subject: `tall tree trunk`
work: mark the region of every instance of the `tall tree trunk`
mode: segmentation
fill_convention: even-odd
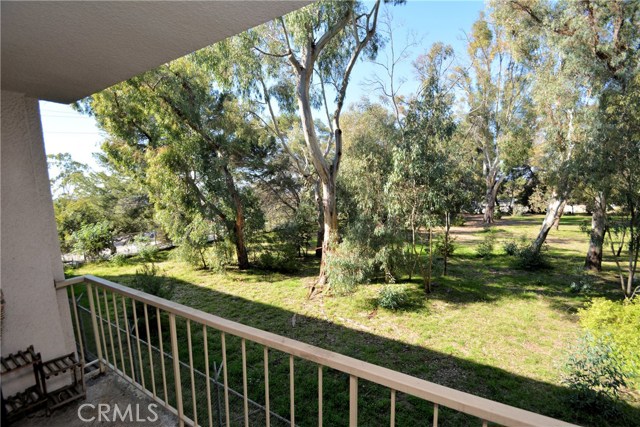
[[[236,248],[236,252],[239,270],[249,269],[249,263],[247,250],[245,242],[244,230],[245,222],[243,204],[239,193],[236,188],[234,178],[226,166],[224,168],[226,185],[231,197],[235,212],[235,217],[233,223],[233,231],[234,241]]]
[[[606,228],[606,201],[604,193],[600,192],[595,199],[595,205],[592,214],[592,227],[590,237],[589,246],[585,260],[584,268],[588,270],[601,270],[603,246],[604,239]]]
[[[451,217],[450,212],[447,211],[445,214],[445,226],[444,239],[443,270],[443,276],[447,276],[448,270],[448,256],[450,248],[450,239]]]
[[[629,247],[628,270],[627,286],[625,291],[625,295],[628,299],[632,297],[634,290],[634,280],[637,268],[638,260],[640,256],[640,232],[636,228],[638,212],[630,202],[630,209],[631,213],[630,220],[630,233],[631,239]]]
[[[248,255],[245,243],[244,232],[244,218],[237,217],[234,225],[235,243],[237,255],[238,266],[240,270],[244,270],[249,268],[249,264]]]
[[[314,185],[314,195],[316,203],[317,211],[317,221],[318,227],[316,239],[315,256],[317,258],[322,258],[322,248],[324,240],[324,208],[323,199],[321,195],[320,183],[317,179]]]
[[[566,201],[562,203],[562,204],[558,210],[558,212],[554,220],[554,222],[553,226],[556,230],[557,231],[559,230],[559,226],[561,218],[564,212],[564,210],[566,206]]]
[[[539,253],[547,237],[549,232],[553,226],[560,218],[564,210],[566,203],[566,198],[562,196],[557,197],[553,197],[547,209],[547,212],[536,240],[533,242],[532,247],[535,253]]]
[[[485,209],[483,219],[485,224],[490,224],[494,223],[494,214],[495,210],[498,191],[503,179],[496,179],[496,173],[491,173],[486,179]]]
[[[339,242],[337,209],[336,200],[335,185],[323,184],[322,186],[323,192],[323,218],[324,232],[322,244],[322,253],[319,277],[316,284],[316,289],[322,289],[327,283],[327,269],[326,262],[327,254],[331,253],[333,246]]]
[[[429,242],[429,260],[426,277],[424,278],[425,292],[430,294],[432,289],[431,283],[432,279],[433,255],[433,247],[432,242],[433,238],[432,229],[430,225],[428,234]]]

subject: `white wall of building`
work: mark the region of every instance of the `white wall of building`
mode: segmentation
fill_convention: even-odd
[[[38,100],[15,92],[1,91],[1,132],[0,153],[1,161],[0,176],[1,188],[0,211],[0,245],[1,263],[0,284],[5,299],[4,316],[0,341],[2,356],[33,345],[45,360],[75,351],[75,347],[69,307],[66,291],[55,291],[54,281],[64,279],[64,274],[54,215],[41,127]]]

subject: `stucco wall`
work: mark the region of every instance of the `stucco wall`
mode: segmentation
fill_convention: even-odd
[[[5,314],[0,341],[2,356],[33,344],[46,360],[75,350],[69,306],[65,291],[55,291],[54,281],[64,279],[64,275],[52,204],[40,118],[38,101],[13,92],[1,91],[1,148],[0,248],[1,264],[0,285],[3,291],[5,302]]]

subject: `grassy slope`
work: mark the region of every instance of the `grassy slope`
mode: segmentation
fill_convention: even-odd
[[[498,221],[495,255],[486,261],[475,256],[475,247],[485,235],[475,221],[454,230],[459,248],[451,261],[450,276],[437,278],[434,293],[425,298],[418,282],[404,284],[411,294],[412,306],[397,312],[375,308],[375,298],[381,284],[362,286],[355,294],[345,297],[321,297],[307,301],[305,285],[312,281],[317,266],[309,262],[305,272],[291,276],[254,271],[246,272],[231,271],[224,275],[194,270],[181,262],[163,261],[158,265],[177,285],[173,300],[217,315],[356,357],[452,387],[520,407],[571,421],[599,425],[607,421],[575,414],[565,403],[566,390],[560,386],[560,365],[567,347],[579,333],[575,312],[590,296],[620,297],[613,274],[613,264],[608,262],[593,292],[588,297],[567,292],[586,251],[587,238],[578,228],[585,217],[565,216],[558,231],[553,230],[548,238],[552,269],[533,273],[513,270],[510,259],[503,254],[501,242],[520,236],[534,237],[542,217],[530,216]],[[376,425],[388,411],[386,391],[364,384],[360,394],[361,425]],[[137,265],[115,267],[108,264],[96,264],[76,269],[72,274],[93,274],[125,284],[130,283]],[[412,425],[431,412],[430,406],[399,395],[398,416],[400,424]],[[630,395],[624,408],[625,418],[617,419],[613,425],[640,425],[640,403]],[[303,364],[299,371],[312,373],[301,378],[300,400],[313,401],[313,372]],[[460,415],[445,413],[441,417],[445,425],[465,425],[470,421]],[[335,396],[346,397],[345,380],[337,376],[332,384]],[[286,388],[281,399],[273,398],[275,407],[283,413],[288,411]],[[312,407],[298,403],[295,409],[301,418],[315,413]],[[332,425],[345,424],[341,418],[329,419]],[[256,389],[253,397],[260,401],[262,394]]]

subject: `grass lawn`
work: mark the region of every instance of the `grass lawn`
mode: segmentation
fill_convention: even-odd
[[[447,277],[436,277],[433,293],[426,297],[418,280],[402,284],[410,293],[411,305],[397,312],[376,307],[376,296],[382,284],[362,286],[350,296],[320,296],[308,301],[306,286],[312,282],[317,269],[317,262],[311,258],[305,262],[303,272],[295,275],[233,270],[220,274],[194,269],[183,263],[166,258],[157,264],[170,281],[176,284],[173,300],[183,304],[236,321],[377,364],[457,389],[564,420],[589,425],[640,425],[640,396],[636,393],[626,393],[620,407],[621,415],[613,420],[576,412],[567,403],[567,389],[560,383],[565,352],[580,333],[575,312],[593,296],[622,299],[615,276],[615,265],[607,258],[592,290],[587,295],[570,293],[569,286],[577,277],[586,252],[588,238],[578,226],[589,217],[564,215],[559,230],[552,230],[548,238],[550,268],[535,273],[513,269],[513,260],[504,254],[501,243],[521,236],[535,237],[542,216],[508,217],[496,223],[494,255],[486,259],[478,258],[474,250],[486,235],[476,218],[470,218],[464,226],[453,228],[457,246]],[[296,421],[301,425],[316,424],[316,372],[313,366],[296,360]],[[348,377],[328,371],[325,383],[325,425],[348,425]],[[376,426],[388,423],[388,390],[361,381],[359,394],[360,424]],[[287,356],[274,354],[271,360],[271,407],[287,419],[289,412],[288,365]],[[66,272],[73,275],[92,274],[126,285],[131,284],[139,265],[134,260],[128,265],[117,267],[108,263],[92,264]],[[431,415],[432,405],[400,394],[397,405],[397,424],[412,426],[423,422]],[[262,381],[262,349],[248,345],[250,397],[259,402],[264,401]],[[238,390],[242,390],[239,341],[228,342],[230,383]],[[440,425],[479,425],[477,421],[445,409],[440,415]],[[211,331],[209,337],[211,355],[219,354],[219,337]],[[198,350],[194,356],[196,364],[203,362]],[[194,342],[201,342],[201,331],[197,331]],[[187,376],[182,376],[186,388],[190,387]],[[179,323],[179,332],[184,333],[185,325]],[[182,348],[181,361],[188,357]]]

